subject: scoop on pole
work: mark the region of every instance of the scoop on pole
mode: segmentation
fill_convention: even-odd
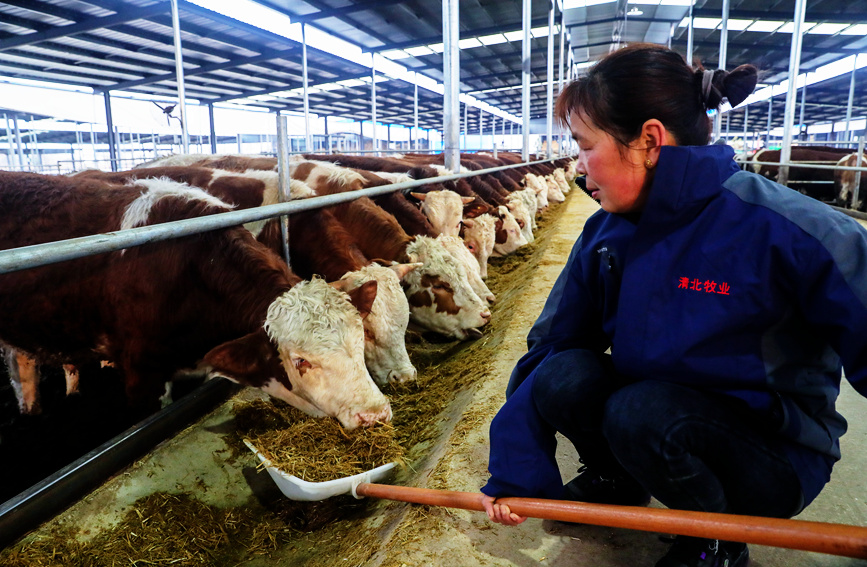
[[[867,559],[867,528],[842,524],[665,509],[585,503],[570,501],[507,497],[496,501],[508,505],[512,512],[522,516],[567,522],[650,531],[728,541],[734,541],[858,558]],[[361,483],[353,487],[353,496],[363,496],[428,505],[484,511],[479,493],[450,491],[367,483]]]

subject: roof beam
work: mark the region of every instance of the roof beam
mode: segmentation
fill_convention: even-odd
[[[301,22],[308,23],[317,20],[332,17],[348,16],[351,13],[365,10],[373,8],[380,8],[399,3],[405,0],[367,0],[350,5],[338,8],[326,9],[321,9],[317,12],[298,16],[289,16],[293,22]]]
[[[432,36],[427,38],[406,42],[387,44],[374,48],[368,48],[362,50],[365,52],[373,52],[378,53],[384,51],[430,45],[433,44],[442,43],[442,36]],[[497,33],[507,33],[513,31],[522,31],[521,22],[508,26],[503,26],[461,31],[461,38],[468,38],[489,35]],[[531,20],[531,27],[548,26],[548,17]]]
[[[39,32],[8,38],[0,41],[0,51],[34,44],[49,40],[114,26],[136,20],[144,19],[167,12],[169,8],[169,2],[161,2],[144,8],[130,9],[124,9],[122,13],[117,13],[110,16],[92,18],[67,26],[61,26]]]

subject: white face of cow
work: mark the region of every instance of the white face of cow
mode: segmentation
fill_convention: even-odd
[[[465,269],[467,274],[470,285],[473,290],[478,296],[489,304],[493,304],[496,299],[494,295],[487,286],[482,279],[478,262],[460,237],[441,235],[436,237]]]
[[[454,236],[458,236],[463,212],[463,202],[460,195],[450,190],[443,190],[439,191],[432,191],[425,194],[417,193],[411,194],[421,200],[421,209],[423,213],[429,220],[435,231],[439,234]]]
[[[462,340],[471,337],[480,337],[482,332],[477,329],[489,322],[491,314],[487,306],[470,287],[466,271],[444,247],[441,243],[434,239],[417,235],[407,248],[407,254],[412,262],[421,262],[423,266],[409,273],[404,280],[404,289],[410,305],[410,317],[413,322],[427,329]]]
[[[549,202],[558,203],[565,201],[565,197],[556,181],[551,174],[547,176],[545,176],[544,181],[547,185],[547,197]]]
[[[563,168],[556,168],[553,173],[554,178],[564,195],[569,193],[571,189],[567,181],[565,173]]]
[[[422,264],[399,264],[388,267],[373,264],[347,274],[340,280],[347,285],[346,291],[356,288],[368,281],[375,280],[377,284],[377,293],[369,314],[363,320],[365,340],[364,345],[364,357],[369,372],[376,383],[382,385],[391,382],[404,382],[416,379],[417,372],[412,363],[406,350],[405,335],[410,316],[409,304],[400,283],[401,278]]]
[[[520,227],[521,231],[528,243],[534,242],[535,239],[533,231],[533,220],[524,202],[520,196],[513,197],[515,198],[510,198],[507,206],[518,223]]]
[[[502,238],[497,238],[494,247],[494,253],[498,255],[507,255],[512,253],[520,247],[529,243],[525,238],[517,221],[506,206],[499,206],[497,214],[503,225],[496,231],[505,233],[505,241],[501,242]]]
[[[488,260],[493,252],[495,241],[495,227],[496,219],[491,215],[487,213],[473,219],[466,219],[464,222],[464,231],[463,238],[468,249],[478,262],[480,270],[480,274],[483,279],[487,277],[487,268]]]
[[[337,418],[344,427],[352,428],[390,421],[392,413],[388,400],[377,388],[367,371],[364,359],[364,334],[361,315],[346,295],[318,278],[300,283],[276,299],[269,307],[264,327],[280,355],[281,362],[292,386],[291,391],[272,380],[265,389],[269,394],[299,407],[298,398],[310,405],[299,408],[315,415],[316,412]]]

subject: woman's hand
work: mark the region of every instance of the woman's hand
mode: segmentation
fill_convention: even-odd
[[[495,498],[482,494],[480,496],[481,502],[490,520],[504,525],[515,526],[524,522],[528,518],[511,512],[509,507],[504,504],[497,504]]]

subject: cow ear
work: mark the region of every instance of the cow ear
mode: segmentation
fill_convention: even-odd
[[[205,355],[204,362],[212,368],[212,374],[219,375],[241,384],[258,387],[263,385],[272,379],[276,379],[291,390],[291,384],[280,360],[279,354],[275,346],[270,340],[263,327],[255,332],[238,339],[221,344],[213,349]]]
[[[423,265],[422,263],[406,263],[404,264],[396,264],[389,266],[398,276],[400,280],[403,280],[410,272]]]
[[[425,201],[426,197],[426,193],[411,192],[410,195],[417,199],[421,201]]]
[[[468,204],[474,201],[476,199],[473,197],[461,197],[461,200],[464,205]]]
[[[474,225],[474,221],[470,218],[464,218],[462,221],[463,225],[468,228],[472,228]]]
[[[510,201],[505,206],[511,210],[515,210],[515,209],[517,206],[515,202],[514,201]]]
[[[348,292],[351,303],[357,308],[363,320],[369,314],[376,296],[378,285],[377,280],[371,280]]]
[[[370,261],[371,264],[377,264],[386,267],[391,267],[394,263],[395,262],[391,261],[385,259],[379,258],[377,258]]]

